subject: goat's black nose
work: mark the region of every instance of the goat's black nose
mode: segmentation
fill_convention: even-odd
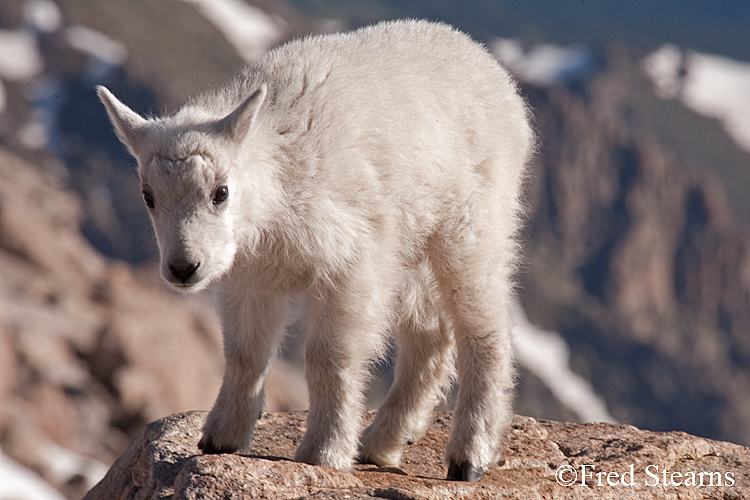
[[[200,265],[201,264],[181,259],[179,259],[172,262],[167,266],[169,270],[175,278],[184,284],[191,278]]]

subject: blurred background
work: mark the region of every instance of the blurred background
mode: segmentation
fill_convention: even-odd
[[[94,85],[105,84],[123,101],[144,115],[175,111],[191,94],[221,83],[276,44],[297,36],[348,29],[383,19],[413,17],[450,22],[484,43],[517,77],[534,113],[541,144],[528,187],[529,214],[525,233],[526,263],[522,271],[516,336],[520,360],[516,413],[555,420],[621,422],[652,430],[678,430],[750,446],[750,3],[725,0],[599,1],[420,0],[2,0],[0,10],[0,499],[81,498],[148,422],[174,412],[211,408],[223,371],[220,331],[209,296],[175,296],[161,283],[156,268],[157,251],[132,160],[120,146],[94,93]],[[268,410],[295,410],[307,408],[298,334],[292,334],[268,383]],[[390,382],[388,361],[378,366],[369,400],[376,407]]]

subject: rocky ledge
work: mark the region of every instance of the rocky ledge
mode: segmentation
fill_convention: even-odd
[[[189,412],[168,417],[151,423],[109,471],[105,478],[88,493],[84,500],[112,499],[218,499],[241,498],[292,499],[304,498],[325,499],[487,499],[491,498],[536,499],[578,498],[585,499],[733,499],[750,498],[750,449],[730,443],[707,440],[679,432],[663,433],[644,431],[628,425],[562,423],[517,416],[508,432],[501,462],[477,483],[457,483],[444,480],[447,471],[441,456],[449,434],[451,414],[438,412],[425,437],[405,451],[401,468],[382,468],[360,465],[351,473],[297,463],[290,459],[305,430],[305,413],[265,413],[258,423],[253,447],[247,455],[202,455],[197,447],[206,412]]]

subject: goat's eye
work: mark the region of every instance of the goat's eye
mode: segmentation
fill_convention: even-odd
[[[215,190],[212,202],[215,205],[219,205],[225,202],[228,198],[228,194],[229,194],[227,186],[220,186]]]
[[[153,209],[155,206],[155,201],[154,197],[150,191],[146,190],[145,189],[142,193],[143,197],[145,203],[149,209]]]

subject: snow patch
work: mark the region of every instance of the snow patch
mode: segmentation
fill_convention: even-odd
[[[690,109],[704,116],[719,120],[728,134],[740,148],[750,152],[750,63],[736,61],[722,56],[704,54],[691,51],[683,51],[677,46],[668,44],[645,57],[642,62],[642,67],[651,80],[658,95],[665,99],[678,99]]]
[[[681,89],[680,73],[682,72],[683,56],[682,51],[675,45],[671,44],[667,44],[660,49],[652,53],[642,61],[642,66],[645,72],[651,79],[658,96],[664,99],[674,99],[678,97]]]
[[[233,45],[243,60],[249,63],[258,59],[273,45],[281,40],[284,35],[284,23],[270,16],[260,9],[250,5],[241,0],[183,0],[193,5],[211,22],[223,33],[229,43]]]
[[[115,66],[122,65],[125,61],[127,57],[127,49],[123,44],[112,39],[103,33],[81,25],[74,25],[69,27],[65,31],[65,38],[68,44],[73,48],[89,56],[99,60],[107,64]]]
[[[69,26],[65,31],[65,39],[72,48],[89,56],[89,60],[85,71],[84,77],[92,86],[108,79],[114,70],[125,63],[128,53],[125,45],[96,30],[80,25]]]
[[[19,140],[27,149],[34,150],[40,150],[45,148],[49,142],[47,130],[47,126],[39,120],[32,120],[27,123],[18,130],[17,135]]]
[[[85,478],[87,489],[91,489],[106,475],[108,468],[106,465],[92,458],[81,455],[65,448],[52,441],[48,441],[44,448],[43,452],[49,472],[52,478],[60,483],[66,483],[72,479],[77,477],[81,477]]]
[[[490,44],[490,49],[501,62],[520,79],[528,83],[538,86],[545,87],[561,83],[571,83],[586,77],[595,67],[595,60],[592,50],[582,46],[561,46],[549,44],[538,44],[527,51],[518,40],[498,38]]]
[[[0,449],[0,499],[27,500],[65,500],[64,496],[47,483],[39,476],[35,473],[21,465],[7,456]]]
[[[27,24],[40,31],[46,33],[52,33],[58,30],[62,27],[63,21],[62,13],[57,5],[51,0],[27,0],[23,5],[24,18]]]
[[[519,305],[515,312],[516,327],[514,339],[519,363],[540,379],[558,401],[577,415],[582,422],[602,422],[617,423],[616,419],[608,412],[605,402],[594,390],[590,383],[572,371],[569,364],[570,351],[566,343],[558,333],[542,330],[531,323]]]
[[[56,78],[48,77],[42,77],[32,81],[26,90],[27,99],[33,104],[33,112],[29,121],[17,130],[18,137],[22,144],[29,149],[37,149],[50,148],[55,154],[59,155],[63,152],[65,147],[64,140],[60,134],[57,125],[57,121],[62,103],[66,100],[66,91],[62,81]]]
[[[38,47],[36,39],[32,33],[26,30],[21,29],[17,30],[0,30],[0,115],[4,112],[7,106],[7,95],[3,81],[20,81],[29,80],[42,73],[44,67],[44,63]]]
[[[0,449],[0,499],[27,500],[65,500],[64,496],[38,475],[6,455]],[[75,478],[81,477],[85,478],[87,489],[91,488],[103,478],[108,469],[106,465],[94,459],[73,452],[49,440],[43,450],[42,455],[46,460],[45,466],[53,480],[61,484],[66,483]]]
[[[13,81],[26,80],[34,77],[41,73],[44,67],[43,59],[38,49],[37,42],[33,34],[24,30],[0,30],[0,78]]]

